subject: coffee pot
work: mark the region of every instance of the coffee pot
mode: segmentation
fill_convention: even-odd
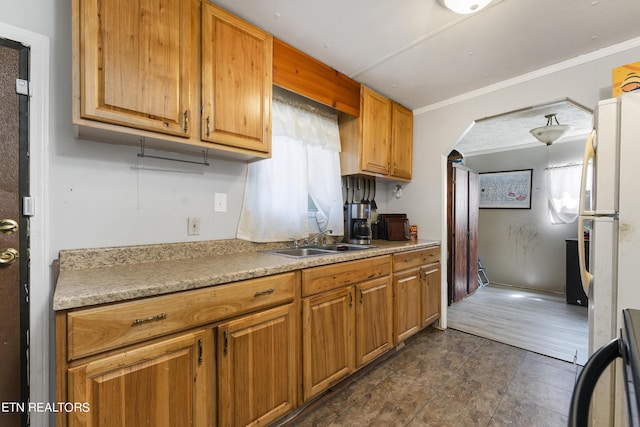
[[[347,243],[367,245],[371,244],[371,228],[369,223],[370,215],[370,205],[367,203],[348,203],[345,212],[345,234],[344,241]]]

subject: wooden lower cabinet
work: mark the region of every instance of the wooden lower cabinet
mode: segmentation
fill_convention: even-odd
[[[394,274],[393,293],[395,307],[394,324],[394,339],[395,343],[402,342],[419,331],[421,327],[421,268],[415,268],[403,272]]]
[[[393,347],[392,322],[392,289],[389,275],[368,281],[326,292],[304,299],[302,303],[303,347],[303,397],[305,401],[318,394],[359,368],[370,362]]]
[[[393,347],[392,316],[392,288],[389,276],[356,285],[356,296],[358,300],[356,307],[356,363],[358,368],[373,360]]]
[[[439,246],[430,248],[393,254],[393,263],[394,343],[397,344],[405,340],[440,318],[441,294],[440,251]]]
[[[303,398],[305,402],[355,370],[355,363],[353,337],[354,319],[354,286],[348,286],[316,295],[302,300],[302,315],[303,391]]]
[[[68,426],[99,427],[144,426],[170,427],[179,425],[190,426],[210,426],[210,413],[212,406],[210,385],[213,380],[212,371],[213,361],[212,330],[202,330],[170,338],[138,348],[123,351],[93,360],[68,370],[68,402],[86,402],[86,410],[76,410],[68,414]]]
[[[284,415],[295,408],[297,404],[298,363],[297,362],[296,304],[290,304],[250,315],[219,325],[217,330],[218,354],[218,412],[219,426],[249,426],[266,425]]]
[[[441,274],[440,263],[434,263],[423,267],[422,269],[421,312],[421,327],[424,328],[440,318],[441,292]]]
[[[421,250],[327,265],[214,287],[114,304],[56,312],[57,401],[86,403],[85,409],[57,415],[57,425],[99,427],[160,426],[259,426],[271,424],[386,352],[440,316],[440,285],[439,248]]]

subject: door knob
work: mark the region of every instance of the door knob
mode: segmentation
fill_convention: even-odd
[[[0,219],[0,233],[9,234],[10,234],[18,230],[18,224],[16,221],[9,219]]]
[[[18,251],[12,248],[6,248],[1,250],[0,251],[0,266],[7,266],[12,264],[19,258],[19,254]]]

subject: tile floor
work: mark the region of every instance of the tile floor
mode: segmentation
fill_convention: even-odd
[[[478,426],[566,426],[570,398],[579,366],[472,335],[450,329],[443,331],[428,327],[384,361],[355,375],[353,379],[332,389],[285,426],[427,426],[431,427]]]

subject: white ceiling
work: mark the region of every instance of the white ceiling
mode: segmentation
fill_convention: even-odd
[[[473,15],[458,15],[442,7],[437,0],[215,0],[218,5],[264,29],[280,39],[343,73],[367,85],[413,110],[603,48],[640,36],[640,0],[494,0],[488,7]]]
[[[572,58],[640,36],[640,0],[495,0],[486,8],[474,15],[458,15],[443,8],[437,0],[213,0],[217,4],[269,32],[278,38],[332,67],[414,110]]]
[[[455,145],[455,149],[466,156],[484,154],[500,151],[540,146],[545,146],[532,136],[529,131],[534,128],[547,125],[546,114],[556,114],[556,119],[562,124],[571,126],[570,130],[559,140],[553,144],[581,139],[585,141],[593,126],[591,110],[569,99],[565,99],[543,105],[535,106],[519,110],[477,120],[471,124]]]

